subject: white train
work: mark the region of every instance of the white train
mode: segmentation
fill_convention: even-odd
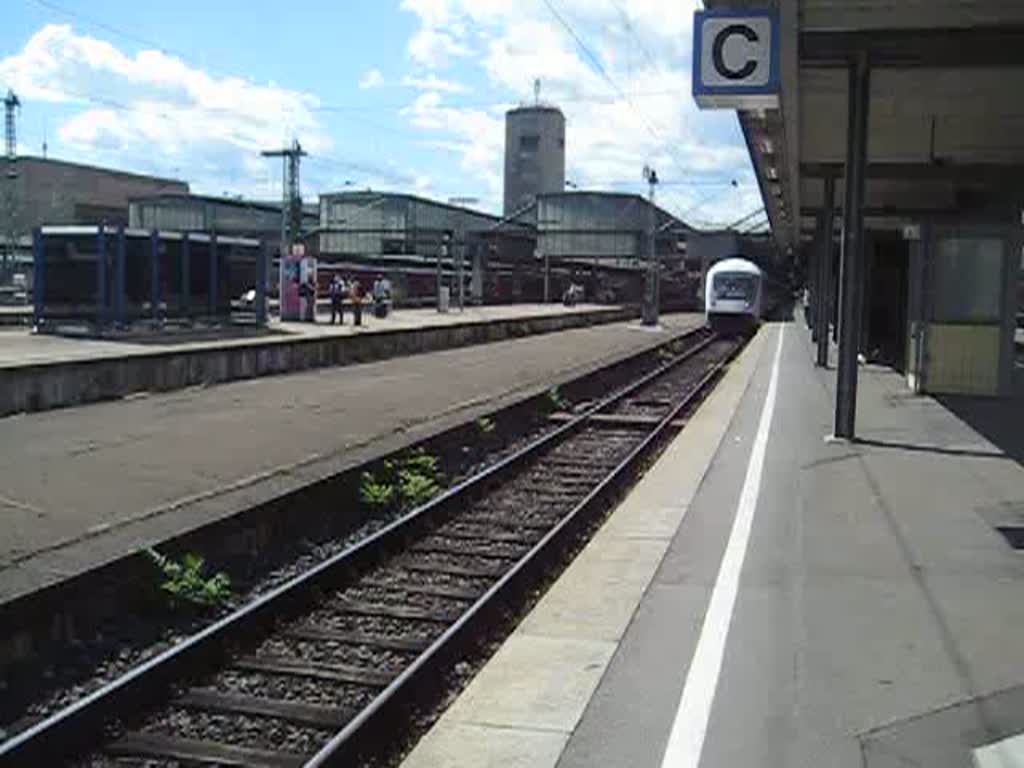
[[[705,280],[705,309],[707,325],[717,330],[732,331],[743,330],[758,323],[761,319],[764,296],[764,277],[760,268],[750,261],[738,257],[725,259],[716,263],[708,270]]]

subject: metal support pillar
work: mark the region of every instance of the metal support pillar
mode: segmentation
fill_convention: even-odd
[[[655,171],[648,167],[644,167],[644,177],[649,185],[649,222],[648,245],[648,260],[645,279],[644,304],[642,310],[642,324],[646,326],[656,326],[659,321],[659,304],[657,272],[659,268],[656,251],[656,223],[655,190],[658,179]]]
[[[218,282],[219,274],[217,237],[215,232],[210,234],[209,246],[208,301],[208,310],[211,318],[216,318],[218,312],[219,298],[219,287]]]
[[[180,310],[183,316],[187,318],[191,317],[191,288],[190,259],[191,253],[189,232],[185,232],[183,235],[181,250],[181,262],[180,266],[181,272]]]
[[[261,325],[267,323],[267,284],[270,254],[269,247],[264,242],[258,254],[257,282],[256,289],[255,304],[256,322]]]
[[[160,292],[159,235],[157,230],[152,230],[150,234],[150,274],[151,278],[150,293],[150,299],[152,320],[155,325],[159,324],[160,320]]]
[[[125,229],[122,224],[118,229],[115,256],[114,306],[115,322],[118,328],[125,328],[126,258],[126,240]]]
[[[436,261],[435,280],[436,278],[436,293],[437,311],[440,312],[442,311],[441,295],[443,278],[442,277],[442,259],[445,251],[445,247],[443,244],[438,246],[438,253]]]
[[[544,271],[543,280],[543,301],[546,305],[551,302],[550,293],[550,257],[546,250],[542,253],[543,257],[543,267]]]
[[[808,298],[805,310],[806,323],[810,332],[812,342],[816,344],[818,336],[817,313],[818,299],[821,291],[820,268],[820,259],[817,254],[820,241],[823,236],[822,217],[820,213],[816,219],[815,229],[811,245],[801,251],[801,257],[805,266],[805,281]]]
[[[102,223],[97,230],[96,257],[96,323],[99,329],[105,325],[107,312],[107,261],[105,231],[105,227]]]
[[[855,439],[859,340],[861,327],[861,311],[863,283],[864,240],[863,213],[868,136],[868,118],[870,99],[870,68],[866,52],[861,51],[851,63],[849,75],[848,124],[843,229],[840,272],[840,330],[834,433],[836,438]]]
[[[827,176],[824,180],[824,202],[821,217],[821,239],[818,245],[818,262],[816,268],[818,290],[815,299],[814,321],[817,350],[816,365],[827,368],[829,348],[829,328],[831,317],[832,271],[835,193],[835,177]]]
[[[459,250],[459,255],[457,263],[458,296],[459,308],[460,313],[464,311],[465,301],[464,267],[465,255],[467,244],[467,234],[465,225],[463,222],[462,233],[462,238]]]
[[[45,292],[46,288],[45,277],[45,252],[41,229],[37,226],[32,232],[33,276],[33,309],[34,315],[33,324],[38,331],[44,319]]]

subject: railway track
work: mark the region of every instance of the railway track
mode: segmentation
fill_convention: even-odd
[[[634,476],[659,442],[676,428],[741,344],[699,332],[686,337],[688,348],[671,361],[578,414],[560,414],[563,425],[478,475],[462,483],[351,548],[313,568],[90,695],[0,745],[0,765],[50,765],[63,759],[89,766],[237,765],[278,766],[350,765],[394,746],[396,724],[404,722],[412,707],[436,697],[444,673],[561,558],[583,528],[594,519]]]

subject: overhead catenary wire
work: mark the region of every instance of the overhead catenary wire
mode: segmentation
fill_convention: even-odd
[[[607,81],[618,94],[633,107],[646,129],[656,141],[659,149],[664,149],[666,153],[681,175],[685,176],[687,172],[665,140],[652,125],[643,112],[610,75],[598,57],[593,53],[573,27],[557,9],[552,0],[541,0],[552,15],[567,32],[603,79]],[[680,213],[680,219],[684,214]]]
[[[757,217],[765,212],[765,206],[759,206],[759,207],[728,225],[725,229],[735,229],[747,222]]]

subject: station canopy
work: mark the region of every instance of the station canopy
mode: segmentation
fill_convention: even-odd
[[[777,241],[784,248],[810,239],[823,201],[824,177],[836,177],[836,208],[842,207],[842,177],[847,145],[848,68],[853,55],[866,50],[871,70],[865,220],[867,228],[896,227],[926,215],[956,213],[1021,202],[1024,183],[1024,45],[1024,3],[1019,0],[775,0],[770,4],[779,14],[782,93],[779,109],[740,111],[740,120],[759,178]],[[764,9],[764,1],[725,2],[708,0],[709,9]]]

